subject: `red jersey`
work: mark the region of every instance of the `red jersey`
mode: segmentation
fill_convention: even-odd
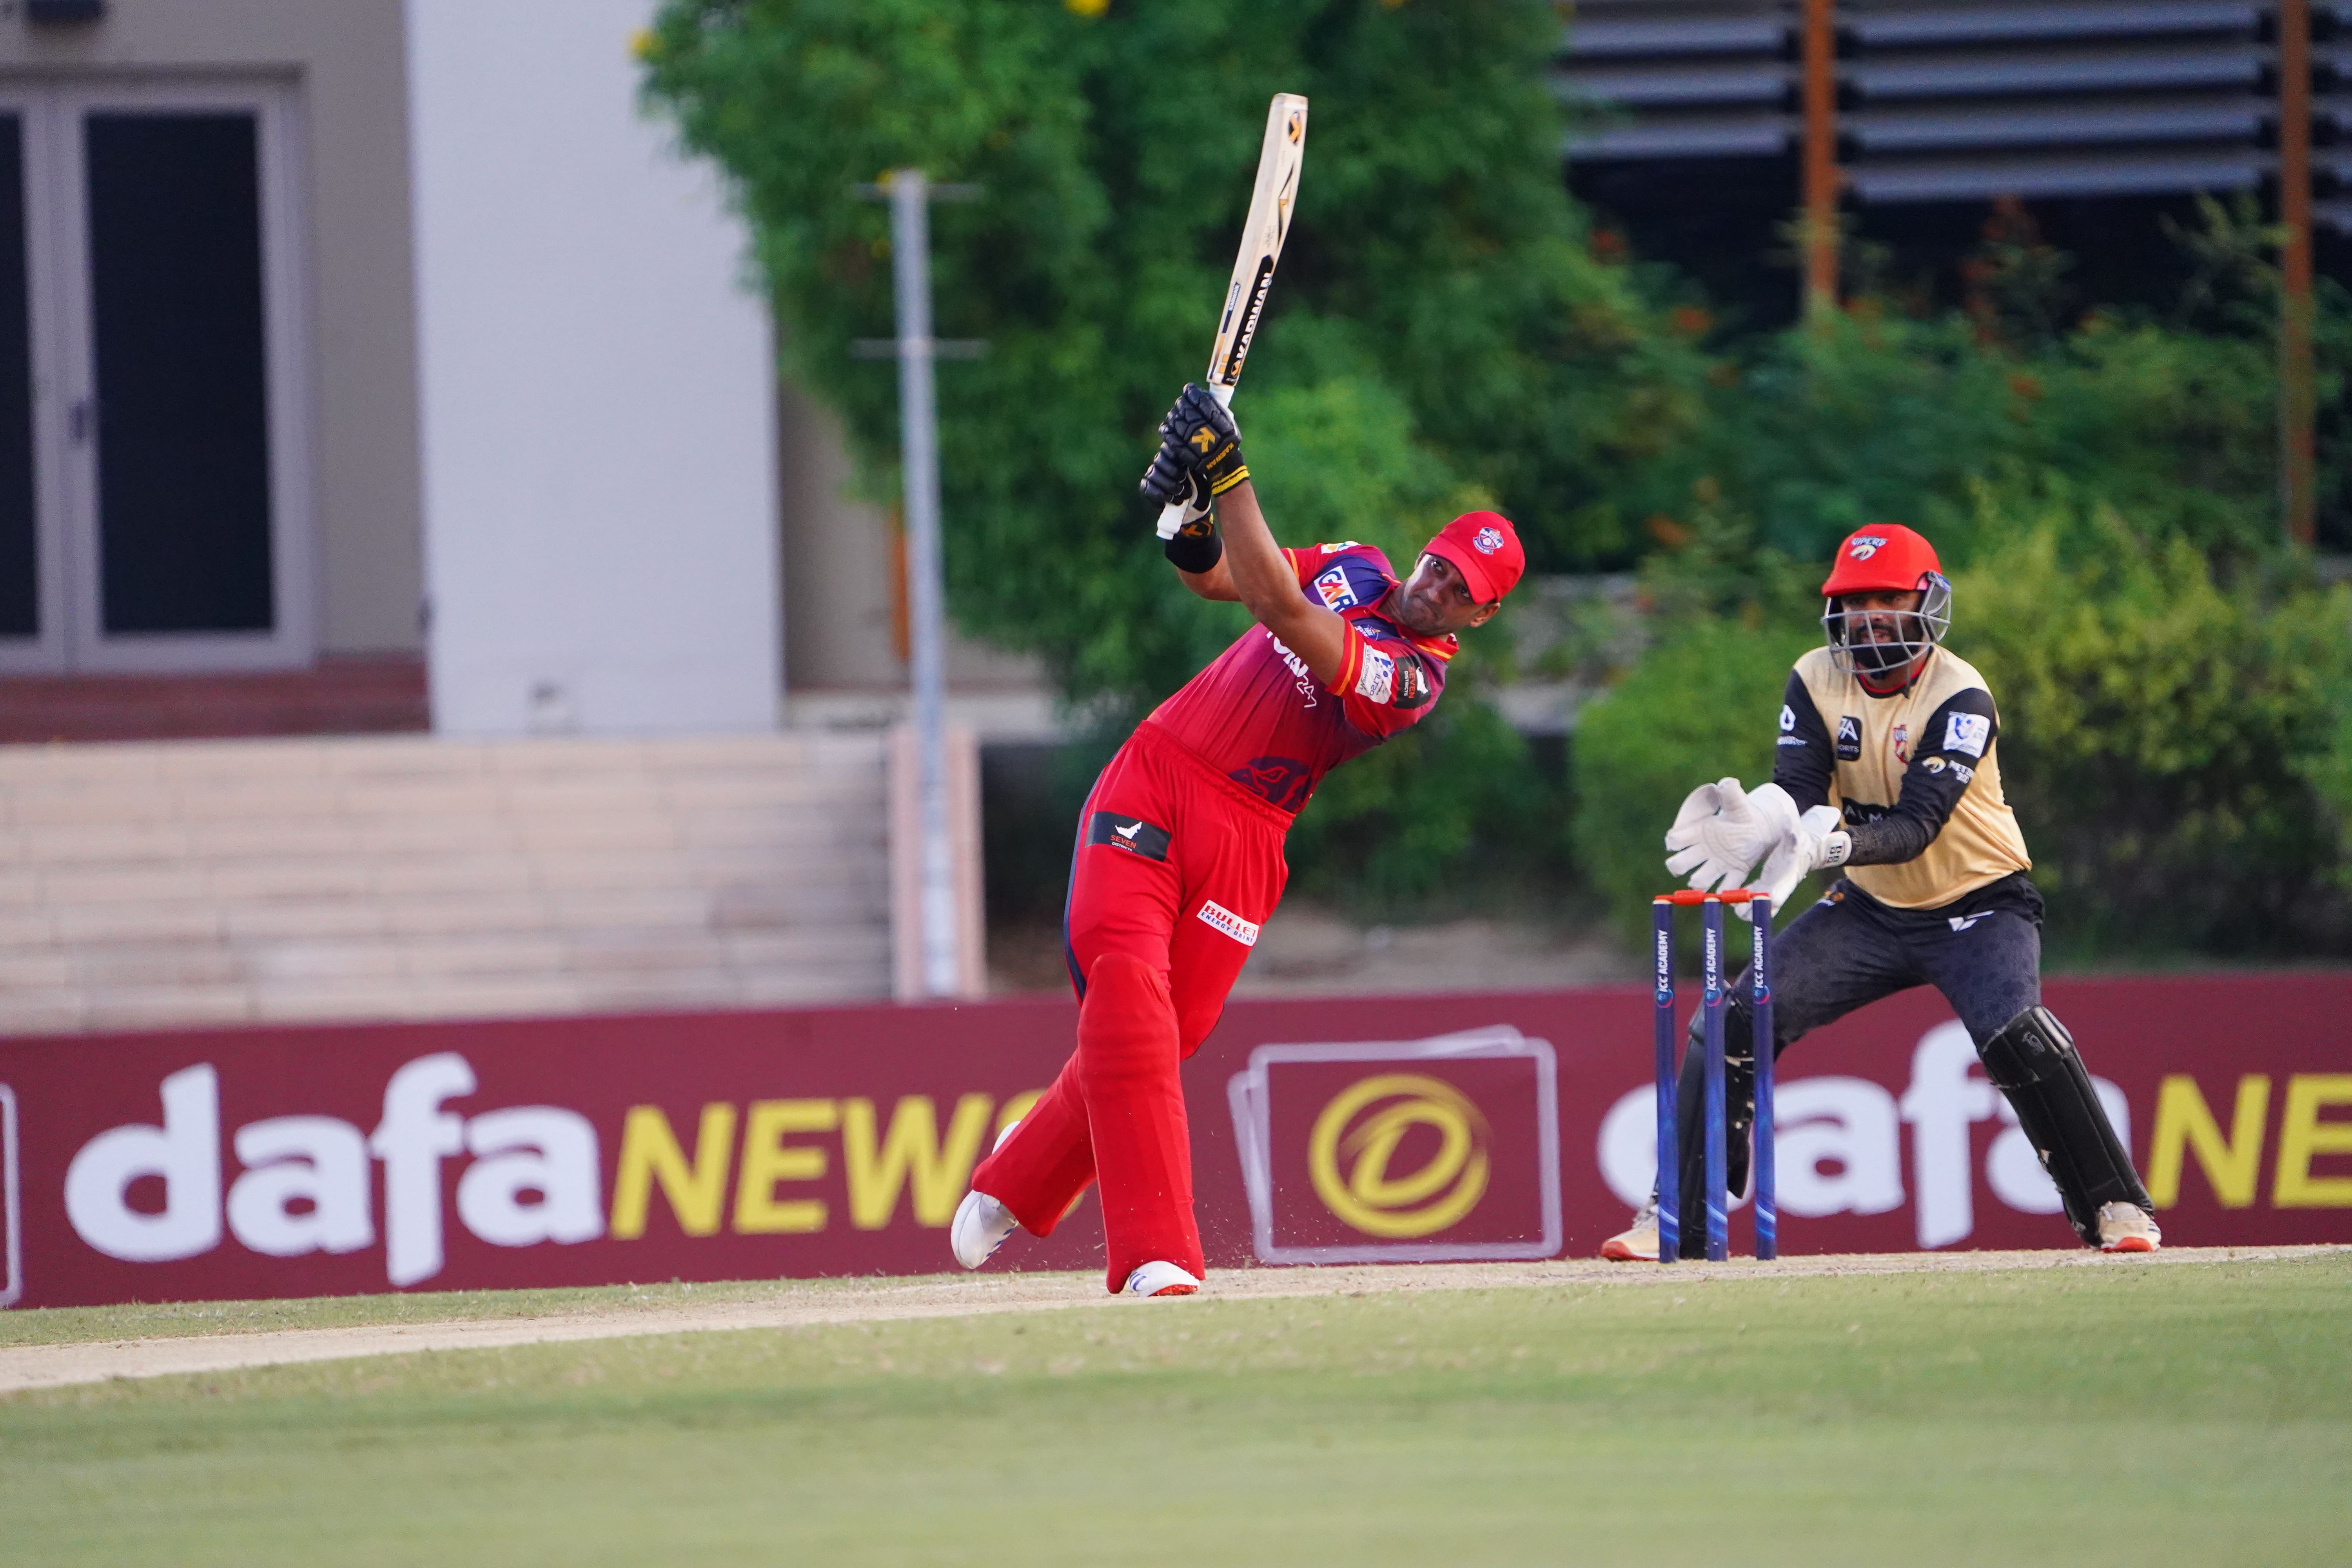
[[[1338,679],[1326,688],[1301,659],[1264,626],[1254,626],[1146,720],[1252,794],[1289,813],[1300,811],[1325,773],[1424,717],[1442,691],[1446,664],[1459,648],[1456,637],[1423,638],[1409,633],[1383,611],[1386,596],[1399,580],[1385,554],[1371,546],[1345,542],[1284,551],[1307,597],[1339,614],[1347,621],[1346,651]]]

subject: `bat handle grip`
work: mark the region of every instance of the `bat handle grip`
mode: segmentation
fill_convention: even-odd
[[[1164,508],[1156,525],[1156,535],[1163,541],[1173,540],[1181,526],[1183,519],[1183,507],[1179,503],[1171,503]],[[1221,405],[1229,408],[1235,390],[1234,384],[1212,380],[1208,389]]]

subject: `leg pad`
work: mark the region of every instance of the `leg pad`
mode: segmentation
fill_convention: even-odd
[[[2064,1026],[2045,1007],[2036,1005],[2020,1014],[1978,1048],[1988,1076],[2004,1094],[2061,1194],[2067,1217],[2085,1245],[2097,1246],[2097,1210],[2105,1202],[2129,1202],[2152,1212],[2151,1203],[2098,1099],[2089,1075]]]

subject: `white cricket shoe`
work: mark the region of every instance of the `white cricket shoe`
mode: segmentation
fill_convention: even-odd
[[[2112,1202],[2103,1205],[2098,1211],[2097,1225],[2100,1249],[2108,1252],[2148,1253],[2161,1248],[2161,1231],[2148,1213],[2130,1202]]]
[[[1140,1297],[1168,1297],[1192,1295],[1202,1288],[1202,1280],[1178,1266],[1163,1260],[1155,1260],[1139,1267],[1130,1273],[1123,1289],[1123,1294]]]
[[[1603,1243],[1600,1254],[1602,1258],[1614,1261],[1657,1262],[1660,1241],[1656,1205],[1654,1199],[1636,1213],[1629,1227]]]
[[[967,1269],[979,1269],[1019,1226],[1019,1222],[1008,1208],[993,1197],[975,1190],[968,1192],[956,1212],[950,1229],[951,1247],[958,1262]]]
[[[999,1200],[973,1189],[961,1200],[950,1227],[951,1247],[958,1261],[968,1269],[978,1269],[1019,1226],[1019,1222]],[[1003,1127],[992,1144],[992,1152],[1001,1148],[1020,1123],[1018,1119]]]

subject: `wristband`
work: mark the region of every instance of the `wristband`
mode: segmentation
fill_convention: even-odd
[[[1163,552],[1169,561],[1181,571],[1196,575],[1210,572],[1221,559],[1224,549],[1221,535],[1212,529],[1203,527],[1197,532],[1185,529],[1163,544]]]

